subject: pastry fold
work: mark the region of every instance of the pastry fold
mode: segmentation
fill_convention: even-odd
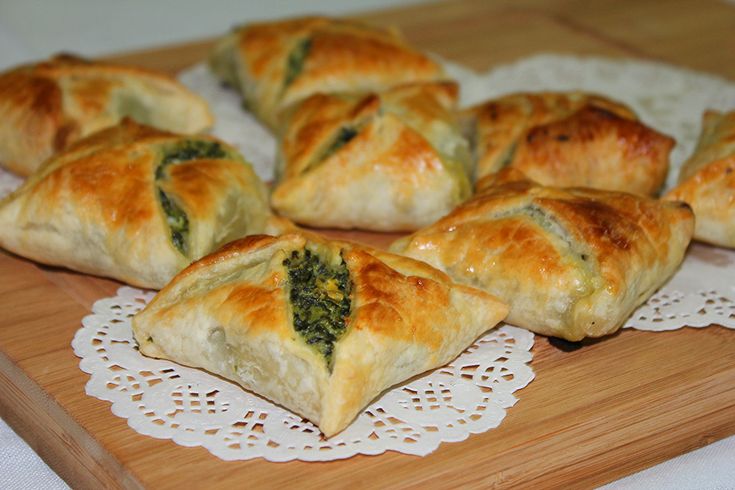
[[[189,266],[168,285],[133,320],[133,331],[142,354],[204,369],[232,380],[314,422],[327,437],[343,430],[370,401],[388,388],[425,371],[446,364],[470,345],[477,337],[503,319],[508,308],[484,291],[455,284],[444,274],[423,263],[350,243],[325,241],[317,237],[292,234],[279,237],[253,236],[237,241]]]
[[[678,185],[665,195],[665,199],[686,201],[693,209],[696,217],[696,223],[694,235],[695,239],[724,247],[735,248],[735,112],[724,113],[710,110],[703,115],[702,133],[694,153],[683,165],[680,173]]]
[[[241,92],[245,105],[272,129],[279,128],[279,116],[283,109],[316,93],[333,93],[377,91],[409,82],[437,80],[444,76],[440,66],[425,55],[409,47],[394,30],[386,30],[349,20],[320,17],[304,17],[280,21],[250,24],[239,28],[222,39],[215,47],[210,57],[210,67],[221,79]]]
[[[579,92],[542,92],[513,94],[480,104],[464,111],[463,118],[465,129],[474,143],[477,162],[477,177],[481,178],[509,166],[516,168],[540,184],[564,187],[575,186],[630,192],[643,195],[655,195],[664,183],[669,165],[669,155],[675,140],[646,126],[638,120],[634,112],[624,105],[600,96]]]
[[[172,78],[164,74],[137,68],[90,61],[70,55],[57,55],[49,60],[35,64],[21,66],[0,74],[0,164],[20,175],[28,176],[48,158],[76,141],[101,129],[115,125],[125,117],[166,130],[184,133],[196,133],[209,128],[213,123],[213,118],[205,101]]]
[[[512,178],[495,180],[493,185],[480,184],[481,191],[473,198],[436,223],[394,243],[390,250],[424,261],[445,272],[456,281],[485,289],[510,305],[508,322],[535,332],[574,341],[587,337],[599,337],[612,333],[622,326],[632,312],[669,278],[680,264],[692,235],[694,224],[693,213],[685,203],[660,201],[631,194],[579,188],[557,188],[541,186],[527,179],[518,179],[517,170],[510,169]]]
[[[231,147],[211,137],[176,135],[138,124],[126,119],[119,125],[102,131],[80,141],[51,159],[15,192],[0,202],[0,246],[19,255],[47,264],[64,266],[78,271],[115,278],[136,286],[160,288],[193,260],[201,257],[227,241],[254,233],[262,233],[268,225],[270,215],[265,188],[246,161]]]
[[[362,95],[317,94],[304,101],[289,114],[279,141],[279,165],[276,184],[271,197],[272,206],[280,213],[299,223],[320,227],[353,228],[381,231],[414,230],[435,221],[469,196],[471,189],[469,177],[471,164],[468,144],[462,136],[452,111],[456,105],[457,86],[453,81],[404,85],[384,92]]]

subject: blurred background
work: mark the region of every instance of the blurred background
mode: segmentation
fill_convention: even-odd
[[[237,24],[270,18],[315,13],[346,14],[382,8],[420,3],[427,0],[312,0],[306,1],[270,0],[219,0],[212,2],[189,0],[135,0],[113,1],[68,0],[60,1],[36,0],[1,0],[0,5],[0,69],[33,59],[44,58],[59,51],[69,51],[89,57],[217,36]]]

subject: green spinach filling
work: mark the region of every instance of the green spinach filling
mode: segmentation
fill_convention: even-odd
[[[308,249],[301,252],[295,251],[283,263],[288,272],[290,290],[289,296],[292,307],[294,329],[307,343],[324,357],[331,371],[334,345],[345,332],[351,310],[351,295],[352,284],[348,269],[343,259],[338,266],[328,265]]]
[[[193,160],[204,159],[219,159],[228,157],[228,153],[219,142],[203,140],[186,140],[164,148],[162,156],[155,173],[156,182],[167,179],[165,169],[169,166]],[[189,220],[185,211],[166,193],[158,186],[158,195],[160,202],[166,216],[166,220],[170,230],[172,243],[183,255],[188,256]]]
[[[311,39],[304,39],[297,44],[292,50],[287,58],[286,73],[284,80],[284,88],[287,88],[301,73],[303,71],[306,59],[311,49],[312,44]]]
[[[512,216],[523,215],[527,216],[543,229],[563,242],[571,253],[573,257],[580,259],[576,262],[583,274],[592,278],[595,274],[595,266],[591,262],[587,251],[565,228],[556,218],[554,215],[534,203],[515,210],[509,210],[493,217],[499,219]]]
[[[328,158],[339,150],[357,136],[358,130],[353,127],[345,126],[341,127],[331,144],[327,147],[320,160],[324,160]]]
[[[164,172],[165,168],[172,164],[176,164],[188,161],[202,159],[220,159],[228,157],[228,153],[219,142],[202,140],[186,140],[175,145],[165,148],[159,165],[156,171],[156,179],[164,178]]]
[[[359,134],[359,129],[352,126],[342,126],[327,147],[301,172],[304,173],[314,168],[337,152]]]
[[[507,148],[504,153],[500,160],[499,166],[498,166],[497,170],[503,169],[507,167],[513,162],[515,155],[517,147],[517,141]]]
[[[159,188],[158,191],[161,204],[166,215],[166,220],[171,232],[171,240],[176,247],[182,254],[187,255],[188,246],[189,221],[185,212],[173,201],[169,197],[166,193]]]

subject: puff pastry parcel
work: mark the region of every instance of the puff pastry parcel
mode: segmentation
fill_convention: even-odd
[[[670,152],[675,140],[643,125],[627,106],[600,96],[578,92],[556,93],[555,92],[513,94],[472,107],[464,112],[465,124],[475,145],[478,173],[480,178],[509,166],[519,169],[532,179],[544,185],[564,186],[579,186],[630,192],[645,195],[655,195],[664,183],[668,169]]]
[[[665,196],[666,199],[682,200],[691,205],[696,216],[695,239],[721,246],[735,248],[735,112],[723,113],[708,110],[704,115],[702,133],[695,152],[684,164],[681,170],[678,185]]]
[[[89,61],[70,55],[59,55],[46,61],[31,65],[25,65],[0,74],[0,164],[21,175],[28,175],[38,168],[42,162],[71,143],[94,132],[116,124],[126,116],[134,118],[139,122],[175,132],[194,133],[207,129],[214,123],[205,101],[168,76],[142,69]]]
[[[246,161],[231,147],[211,137],[175,135],[125,120],[121,125],[104,130],[76,143],[50,160],[20,188],[0,203],[0,246],[17,254],[37,261],[113,278],[142,287],[160,288],[189,263],[230,240],[265,230],[270,216],[265,188]]]
[[[281,237],[253,236],[235,242],[191,265],[174,279],[133,320],[133,332],[143,354],[203,368],[234,381],[314,422],[327,437],[344,429],[360,411],[384,389],[448,362],[505,317],[508,308],[486,292],[452,283],[446,275],[421,262],[343,242],[329,242],[292,233]]]
[[[501,179],[497,184],[486,187],[476,196],[436,223],[394,243],[391,250],[426,262],[442,270],[459,282],[483,288],[510,304],[508,322],[538,333],[574,341],[609,334],[620,328],[632,312],[671,276],[682,260],[694,228],[693,212],[685,203],[660,201],[631,194],[588,189],[543,187],[528,180]]]
[[[281,21],[250,24],[237,29],[222,39],[216,46],[210,58],[210,66],[220,78],[241,92],[246,106],[273,129],[277,128],[279,116],[283,109],[316,93],[379,91],[393,86],[410,82],[436,80],[444,76],[440,66],[425,55],[409,47],[396,32],[366,25],[355,21],[317,17],[306,17]]]
[[[453,114],[457,95],[457,86],[453,81],[404,85],[378,94],[357,95],[317,94],[300,104],[287,119],[279,144],[280,159],[276,184],[270,202],[280,213],[300,223],[322,227],[357,228],[382,231],[397,230],[414,230],[435,221],[469,196],[471,189],[469,177],[471,160],[467,142],[462,136]]]

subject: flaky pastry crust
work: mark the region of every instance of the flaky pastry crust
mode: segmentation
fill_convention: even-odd
[[[205,101],[169,76],[148,70],[85,60],[71,55],[58,55],[47,61],[21,66],[0,74],[0,164],[20,175],[27,176],[37,169],[44,160],[78,140],[101,129],[115,125],[125,117],[131,117],[140,122],[171,131],[186,133],[196,133],[209,128],[213,123],[213,118]]]
[[[279,166],[271,203],[277,211],[299,223],[320,227],[353,228],[382,231],[413,230],[435,221],[470,195],[470,156],[466,140],[462,137],[452,111],[456,104],[457,86],[453,81],[404,85],[381,93],[358,96],[317,94],[307,99],[290,113],[279,142]]]
[[[665,199],[686,201],[693,208],[696,218],[696,224],[694,236],[697,240],[725,247],[735,248],[735,112],[723,113],[711,110],[704,113],[701,136],[694,153],[682,166],[678,185],[665,195]]]
[[[367,404],[384,390],[417,374],[447,363],[471,344],[478,336],[498,323],[507,314],[507,307],[490,295],[477,289],[455,284],[444,274],[421,262],[345,242],[328,242],[311,235],[290,234],[279,237],[253,236],[232,243],[188,267],[158,294],[133,320],[133,332],[143,354],[205,369],[234,381],[284,406],[317,424],[325,436],[331,436],[345,428]],[[331,364],[301,336],[294,326],[290,279],[285,260],[308,249],[325,263],[342,264],[349,272],[351,284],[350,309],[345,321],[346,330],[335,342]]]
[[[693,213],[685,203],[660,201],[630,194],[578,188],[560,188],[544,187],[515,175],[508,179],[496,179],[497,185],[479,184],[483,191],[436,223],[394,243],[391,250],[426,262],[442,270],[459,282],[483,288],[510,304],[509,323],[543,334],[575,341],[587,337],[600,337],[616,331],[634,310],[671,276],[682,260],[693,231]]]
[[[588,187],[629,192],[645,195],[655,195],[663,184],[668,170],[669,155],[675,140],[644,125],[627,106],[600,96],[579,92],[541,92],[512,94],[474,106],[463,113],[464,124],[474,143],[478,168],[477,175],[481,178],[509,166],[519,169],[532,179],[544,185]]]
[[[250,167],[234,149],[211,137],[176,135],[124,120],[121,125],[109,128],[77,142],[50,160],[20,188],[0,203],[0,247],[39,262],[66,267],[83,272],[115,278],[136,286],[160,288],[192,261],[210,252],[227,241],[253,233],[262,233],[268,225],[270,216],[265,188]],[[218,150],[209,156],[186,155],[197,144]]]
[[[369,26],[355,21],[322,17],[304,17],[280,21],[250,24],[239,28],[222,39],[215,47],[210,59],[210,66],[219,77],[240,91],[248,108],[273,129],[278,129],[280,113],[286,108],[316,93],[333,93],[378,91],[409,82],[437,80],[444,77],[440,66],[425,55],[409,47],[395,31]]]

